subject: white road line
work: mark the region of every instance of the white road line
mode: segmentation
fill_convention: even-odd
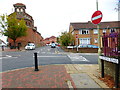
[[[36,56],[39,57],[68,57],[66,56]],[[33,55],[33,57],[34,57],[34,56]]]
[[[4,55],[6,56],[0,56],[0,59],[4,59],[11,58],[17,58],[19,57],[15,57],[8,55]],[[17,55],[20,56],[22,55]]]
[[[0,57],[0,59],[4,59],[11,58],[19,58],[17,57]]]
[[[7,55],[5,56],[7,57],[11,57],[13,56]]]

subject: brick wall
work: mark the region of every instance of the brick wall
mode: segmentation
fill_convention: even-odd
[[[104,61],[105,69],[105,74],[106,74],[114,78],[115,81],[115,64],[114,64],[110,62]],[[119,72],[119,83],[120,81],[120,71]],[[120,70],[120,66],[119,65],[119,70]]]
[[[27,35],[22,37],[19,37],[16,41],[16,47],[18,43],[21,43],[21,47],[23,47],[28,43],[35,43],[36,46],[40,46],[38,45],[42,46],[40,45],[42,42],[42,36],[40,35],[35,31],[31,28],[28,28],[27,31]],[[14,45],[13,40],[12,41],[9,37],[8,39],[8,42],[11,43],[12,47]]]

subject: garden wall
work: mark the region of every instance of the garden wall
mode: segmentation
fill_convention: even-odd
[[[98,49],[96,48],[78,48],[78,52],[77,52],[77,48],[71,48],[63,47],[64,46],[60,47],[65,51],[67,52],[71,52],[76,53],[76,52],[79,53],[98,53]]]
[[[116,64],[110,62],[104,61],[105,68],[104,71],[105,69],[105,74],[106,74],[114,78],[115,81],[115,66]],[[119,83],[120,81],[120,71],[119,72]],[[120,66],[119,65],[119,70],[120,70]]]

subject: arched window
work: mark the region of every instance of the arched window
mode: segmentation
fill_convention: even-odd
[[[19,12],[19,8],[17,8],[17,12]]]
[[[23,9],[21,7],[21,12],[23,12]]]

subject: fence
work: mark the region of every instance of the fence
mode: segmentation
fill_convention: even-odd
[[[120,33],[117,33],[113,32],[109,34],[105,34],[104,32],[103,39],[103,48],[104,56],[108,56],[108,57],[112,56],[117,57],[120,55]]]
[[[114,66],[114,65],[110,65],[110,66],[106,68],[110,68],[108,69],[113,72],[115,72],[115,76],[114,74],[113,76],[115,80],[115,88],[119,88],[119,78],[120,74],[119,76],[120,70],[119,72],[120,68],[120,33],[117,33],[113,32],[109,34],[109,35],[104,33],[103,38],[103,48],[104,56],[100,56],[99,58],[101,59],[101,77],[104,78],[104,68],[105,64],[104,66],[104,61],[111,62],[115,64],[115,69],[115,70],[112,71],[111,67],[112,69]],[[111,57],[115,57],[116,58],[111,58]],[[107,75],[109,73],[108,71]]]

